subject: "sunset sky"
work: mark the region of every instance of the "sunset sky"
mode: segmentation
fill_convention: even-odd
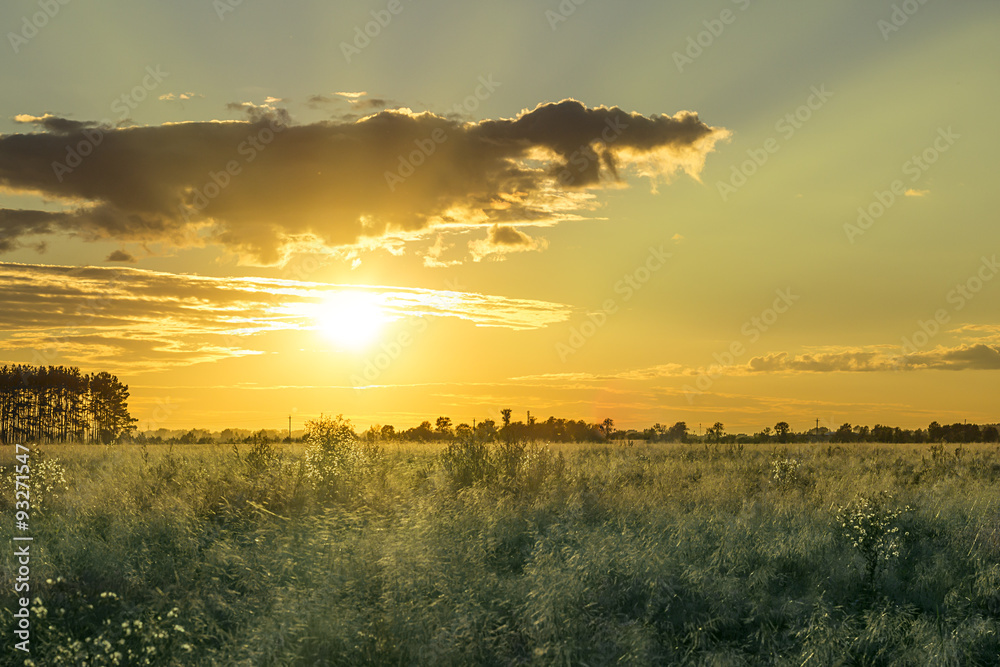
[[[282,428],[322,413],[344,413],[358,428],[390,423],[401,429],[444,414],[457,422],[499,417],[499,409],[631,426],[724,421],[728,432],[753,432],[786,419],[795,430],[852,423],[925,427],[931,421],[1000,422],[1000,232],[997,195],[1000,4],[988,0],[815,3],[722,0],[706,3],[576,1],[284,3],[243,0],[42,2],[4,2],[0,15],[0,363],[42,363],[111,371],[132,388],[131,412],[148,428]]]

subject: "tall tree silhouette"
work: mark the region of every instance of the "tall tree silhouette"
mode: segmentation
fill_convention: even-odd
[[[84,375],[76,367],[40,367],[16,365],[0,367],[0,442],[88,442],[111,443],[134,430],[136,420],[130,416],[127,403],[130,390],[115,377],[107,372]]]

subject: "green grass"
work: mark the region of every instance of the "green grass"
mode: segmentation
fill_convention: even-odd
[[[995,444],[943,450],[921,445],[811,445],[720,447],[697,445],[508,447],[435,449],[426,445],[386,445],[383,450],[325,460],[325,475],[309,475],[302,445],[234,451],[228,446],[121,448],[48,446],[42,458],[62,464],[67,488],[60,491],[55,467],[33,474],[41,505],[33,514],[31,656],[13,650],[14,549],[4,549],[0,617],[5,645],[0,664],[73,665],[133,664],[180,665],[568,665],[573,664],[996,665],[1000,649],[1000,455]],[[877,553],[874,569],[837,520],[838,508],[884,491],[895,543]],[[8,545],[13,532],[12,450],[4,447],[1,539]]]

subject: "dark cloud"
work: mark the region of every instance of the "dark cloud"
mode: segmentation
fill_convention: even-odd
[[[333,103],[336,99],[324,95],[316,94],[308,97],[306,101],[307,106],[315,108]]]
[[[531,238],[526,234],[510,226],[495,225],[491,228],[489,237],[491,242],[495,245],[506,245],[510,246],[527,245],[531,245]]]
[[[95,122],[85,121],[77,121],[59,117],[47,113],[40,117],[23,114],[14,117],[15,122],[23,124],[33,124],[52,134],[61,134],[65,135],[80,131],[84,129],[98,126],[99,124]]]
[[[930,352],[922,355],[917,355],[930,368],[936,368],[944,370],[1000,370],[1000,345],[973,344],[943,350]]]
[[[477,262],[487,257],[499,261],[505,259],[507,254],[511,253],[538,250],[544,250],[549,243],[543,238],[533,238],[526,233],[511,226],[497,224],[490,227],[487,238],[470,242],[469,247],[472,258]]]
[[[339,92],[332,95],[317,94],[309,96],[306,100],[306,105],[314,109],[335,105],[342,105],[347,104],[351,106],[352,110],[360,112],[368,112],[390,108],[399,107],[398,103],[387,98],[375,97],[368,97],[367,92]]]
[[[132,263],[136,262],[136,258],[127,252],[122,250],[114,250],[106,259],[107,262],[123,262]]]
[[[774,353],[751,359],[746,368],[749,372],[857,372],[935,370],[1000,370],[1000,345],[976,344],[961,344],[953,347],[940,346],[930,350],[918,351],[907,354],[893,354],[887,350],[873,351],[838,351],[814,354],[790,355],[786,352]]]
[[[398,103],[385,98],[370,98],[368,99],[360,100],[355,103],[355,106],[363,110],[372,110],[389,108],[398,106]]]
[[[251,102],[231,102],[226,104],[226,109],[233,111],[240,111],[246,114],[251,124],[259,124],[269,121],[273,121],[285,126],[291,124],[291,118],[286,109],[281,108],[277,108],[270,103],[258,105]]]
[[[58,223],[66,219],[66,215],[62,213],[33,210],[11,209],[0,209],[0,252],[7,252],[24,246],[21,239],[27,236],[53,234],[59,227]]]
[[[898,367],[893,358],[883,353],[872,351],[839,351],[835,352],[795,355],[790,355],[786,352],[772,353],[751,359],[747,367],[750,372],[856,372],[894,370]]]
[[[652,178],[668,177],[679,169],[696,176],[716,141],[728,136],[727,131],[705,125],[693,112],[647,117],[613,108],[591,108],[570,100],[522,112],[517,118],[466,123],[428,113],[384,111],[353,122],[335,121],[292,126],[286,112],[266,104],[234,103],[231,108],[244,111],[249,120],[180,123],[119,129],[80,127],[73,131],[0,136],[0,185],[15,191],[37,192],[75,207],[60,214],[41,214],[33,221],[22,211],[2,230],[0,249],[16,247],[17,239],[29,234],[70,233],[88,240],[159,241],[174,243],[218,243],[257,261],[274,264],[290,247],[345,246],[402,232],[424,231],[442,223],[478,226],[567,219],[593,205],[584,189],[615,181],[625,167]]]

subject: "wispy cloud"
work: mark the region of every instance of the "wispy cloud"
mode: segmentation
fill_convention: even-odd
[[[954,371],[965,370],[1000,370],[1000,325],[977,325],[958,330],[960,334],[966,329],[982,337],[981,340],[964,340],[952,346],[940,345],[934,348],[906,354],[901,353],[898,345],[877,345],[862,347],[828,347],[821,350],[797,353],[778,351],[751,358],[746,364],[692,366],[675,363],[668,363],[607,373],[561,373],[541,374],[512,378],[519,381],[542,382],[605,382],[613,380],[645,381],[660,378],[690,378],[702,375],[738,377],[767,374],[861,373],[936,370]]]
[[[193,92],[184,92],[180,93],[169,93],[158,96],[158,101],[186,101],[197,98],[204,98],[204,95]],[[268,100],[272,100],[276,102],[282,101],[276,98],[268,98]]]
[[[477,326],[524,330],[541,328],[567,319],[571,308],[562,304],[466,292],[375,286],[335,285],[280,279],[207,277],[114,267],[77,267],[1,263],[0,282],[4,306],[0,313],[0,351],[7,361],[51,362],[45,351],[58,355],[59,362],[136,372],[262,353],[256,337],[272,332],[315,329],[317,315],[331,296],[344,292],[361,293],[390,321],[407,317],[456,318]]]

